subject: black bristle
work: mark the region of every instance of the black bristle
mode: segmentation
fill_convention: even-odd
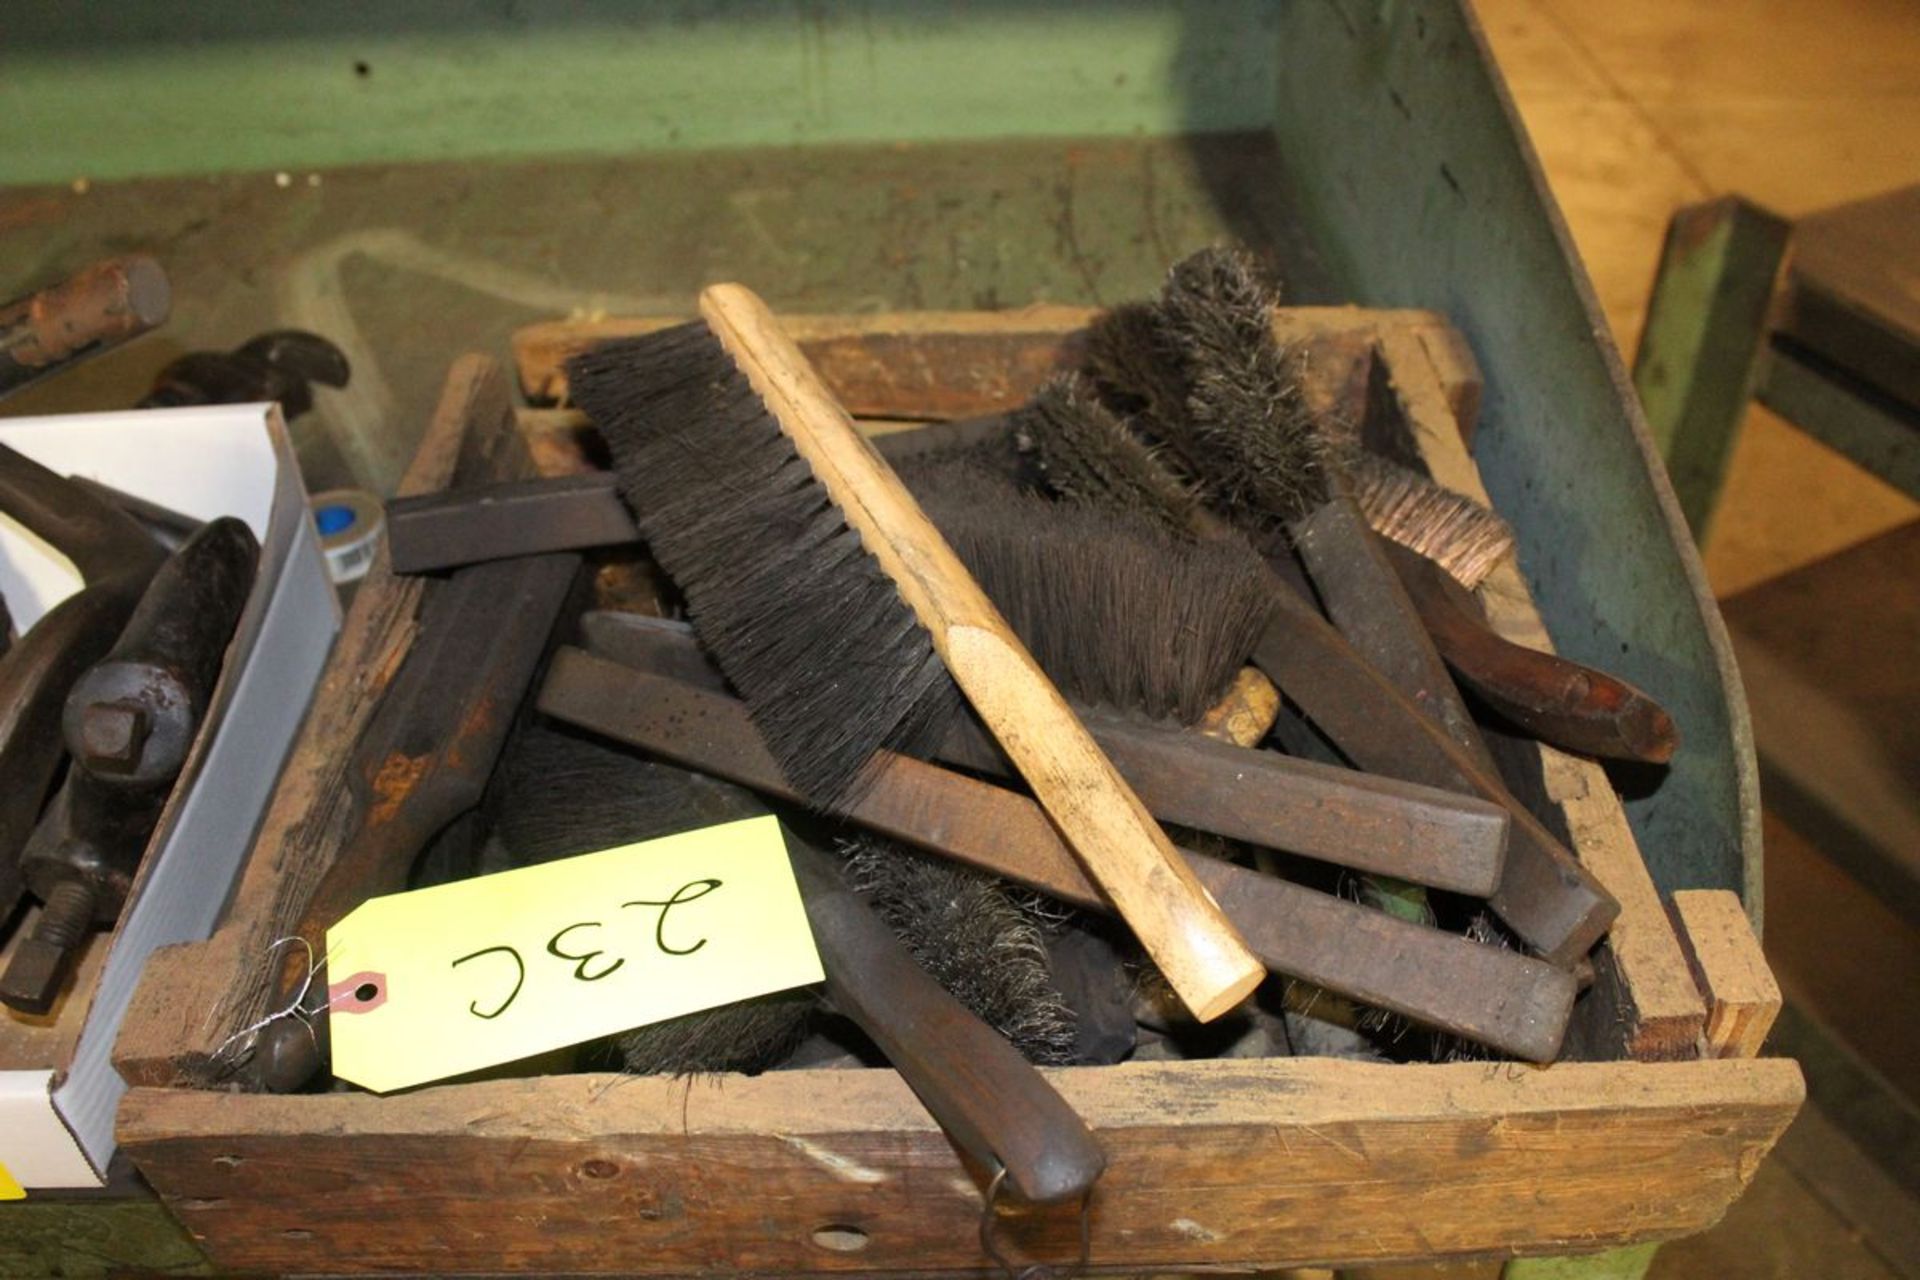
[[[856,795],[877,750],[923,755],[941,738],[960,705],[959,693],[920,624],[716,337],[696,321],[651,335],[608,342],[572,358],[567,366],[571,394],[609,443],[623,492],[653,555],[687,597],[689,617],[705,645],[747,704],[769,748],[796,787],[825,808],[842,807]]]
[[[916,496],[928,477],[952,468],[982,470],[998,476],[1017,488],[1028,488],[1037,483],[1030,460],[1020,451],[1010,418],[1003,416],[937,423],[875,437],[872,443]]]
[[[1019,447],[1034,458],[1045,485],[1061,497],[1077,505],[1140,513],[1175,534],[1188,531],[1198,502],[1196,496],[1179,475],[1170,470],[1157,452],[1134,436],[1124,422],[1102,404],[1091,383],[1077,374],[1064,374],[1049,380],[1029,403],[1011,416]]]
[[[1159,438],[1161,422],[1184,414],[1187,392],[1175,354],[1163,342],[1156,306],[1147,302],[1122,303],[1099,315],[1089,327],[1083,368],[1103,404],[1119,417],[1135,420],[1140,429]]]
[[[751,791],[611,746],[574,732],[531,726],[517,734],[504,755],[494,789],[495,834],[514,865],[527,865],[614,847],[768,812]],[[611,1044],[623,1069],[638,1074],[690,1074],[731,1071],[758,1072],[781,1063],[808,1033],[818,999],[810,988],[775,993],[651,1024],[614,1037]]]
[[[923,499],[928,513],[1044,670],[1060,688],[1085,702],[1193,724],[1220,700],[1257,642],[1271,609],[1261,564],[1244,542],[1179,540],[1137,513],[1045,501],[980,478],[959,476]]]
[[[859,835],[842,841],[843,874],[942,986],[1043,1065],[1069,1061],[1075,1037],[1070,1015],[1050,978],[1040,938],[1038,908],[1019,891],[989,875],[956,867],[873,836]],[[528,865],[766,813],[765,803],[742,787],[661,762],[575,731],[536,726],[519,732],[504,755],[496,788],[494,833],[515,865]],[[624,1069],[637,1074],[690,1074],[726,1071],[758,1072],[782,1063],[810,1030],[819,999],[813,988],[771,994],[634,1029],[613,1038],[612,1046]]]
[[[1261,278],[1249,254],[1209,248],[1186,258],[1170,271],[1157,311],[1161,348],[1174,358],[1186,390],[1185,413],[1164,422],[1167,440],[1199,480],[1209,503],[1252,532],[1296,519],[1327,499],[1329,478],[1326,444],[1305,402],[1297,358],[1281,348],[1271,329],[1271,313],[1278,296]]]
[[[511,852],[513,865],[526,866],[764,814],[770,811],[754,792],[737,785],[650,759],[575,730],[532,724],[515,734],[501,760],[489,797],[494,836]]]
[[[1072,1013],[1053,981],[1038,918],[1002,880],[934,858],[873,836],[864,835],[842,842],[846,879],[905,943],[923,968],[980,1018],[1000,1032],[1030,1060],[1043,1065],[1064,1065],[1074,1059],[1075,1033]]]
[[[623,1070],[634,1075],[688,1075],[731,1072],[754,1074],[782,1064],[808,1036],[817,1004],[810,991],[786,991],[758,997],[714,1009],[661,1021],[615,1036],[612,1047]]]

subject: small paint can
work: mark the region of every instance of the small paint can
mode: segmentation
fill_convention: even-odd
[[[309,506],[331,579],[337,585],[358,581],[369,568],[384,531],[384,505],[373,493],[352,489],[324,491],[309,498]]]

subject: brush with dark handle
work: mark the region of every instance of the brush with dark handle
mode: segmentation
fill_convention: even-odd
[[[400,574],[434,573],[476,563],[524,555],[587,549],[636,542],[640,536],[633,517],[620,496],[616,477],[604,471],[581,474],[518,480],[388,499],[385,512],[391,571]]]
[[[1177,994],[1200,1021],[1212,1020],[1241,1002],[1261,980],[1262,968],[1183,861],[892,471],[862,438],[762,301],[738,285],[718,285],[701,292],[700,314],[906,603],[929,633],[935,652]]]
[[[1275,683],[1353,763],[1369,772],[1480,797],[1504,807],[1510,816],[1507,859],[1500,887],[1489,903],[1526,943],[1562,966],[1570,966],[1599,940],[1618,913],[1618,904],[1492,773],[1366,661],[1313,604],[1309,595],[1273,569],[1273,559],[1264,576],[1271,612],[1249,659]],[[1168,524],[1204,539],[1239,539],[1244,536],[1218,515],[1195,504],[1191,489],[1099,401],[1086,381],[1071,377],[1050,382],[1016,417],[1016,427],[1056,490],[1075,500],[1152,512]],[[1111,312],[1122,321],[1140,312]]]
[[[1185,854],[1188,866],[1234,919],[1267,967],[1529,1060],[1549,1061],[1557,1054],[1576,989],[1571,973],[1521,954],[1471,942],[1215,859]],[[1076,905],[1111,911],[1042,809],[1023,795],[908,757],[890,755],[846,816],[857,824],[1019,882]],[[739,702],[725,695],[631,669],[565,646],[556,654],[537,701],[541,711],[561,721],[781,798],[798,799]]]
[[[1653,698],[1624,680],[1567,659],[1507,641],[1487,624],[1472,594],[1440,566],[1413,551],[1395,545],[1389,547],[1389,557],[1446,662],[1469,688],[1497,713],[1549,745],[1592,756],[1656,763],[1670,762],[1679,742],[1672,716]]]
[[[356,808],[336,857],[309,898],[293,935],[307,941],[321,961],[309,976],[302,955],[290,958],[276,976],[270,1008],[282,1009],[304,990],[326,996],[323,969],[325,932],[364,900],[405,889],[416,855],[444,826],[478,804],[579,564],[578,556],[557,554],[476,565],[453,574],[422,606],[418,637],[381,697],[380,707],[354,747]],[[255,1082],[278,1093],[304,1087],[327,1061],[326,1020],[285,1017],[264,1027],[249,1066]]]
[[[1129,723],[1115,715],[1082,710],[1085,725],[1151,810],[1161,820],[1352,867],[1482,897],[1494,891],[1503,866],[1508,820],[1504,810],[1483,800],[1211,740],[1196,734]],[[686,623],[640,615],[595,611],[582,616],[582,634],[589,652],[710,690],[725,692],[725,679],[709,662]],[[990,738],[969,720],[959,720],[935,753],[944,762],[1000,777],[1012,771]]]
[[[611,1046],[628,1072],[682,1076],[735,1071],[753,1074],[789,1063],[821,1004],[851,1018],[879,1046],[950,1135],[978,1164],[1006,1170],[1011,1191],[1051,1200],[1082,1194],[1099,1174],[1102,1155],[1083,1125],[1030,1063],[1028,1055],[1055,1062],[1073,1046],[1067,1011],[1051,985],[1036,923],[1013,903],[1011,888],[836,823],[831,829],[803,814],[782,814],[782,832],[824,971],[824,987],[794,989],[636,1027],[613,1037]],[[489,795],[492,835],[513,866],[529,866],[599,850],[637,844],[771,812],[761,796],[744,787],[572,730],[528,724],[510,742]]]
[[[1334,478],[1328,498],[1289,525],[1292,541],[1331,620],[1357,652],[1413,703],[1442,726],[1482,769],[1492,773],[1496,767],[1484,740],[1407,591],[1388,558],[1387,541],[1374,532],[1340,478]]]
[[[1490,769],[1376,669],[1314,607],[1304,590],[1275,568],[1278,558],[1268,563],[1274,613],[1251,658],[1357,766],[1372,773],[1480,798],[1502,807],[1509,816],[1507,855],[1500,883],[1488,899],[1489,906],[1520,938],[1556,965],[1569,969],[1596,944],[1620,912],[1618,903]],[[1217,519],[1200,512],[1194,519],[1201,536],[1233,537]]]
[[[1277,342],[1271,320],[1278,293],[1248,254],[1208,248],[1172,266],[1158,302],[1113,309],[1089,333],[1089,362],[1117,401],[1139,404],[1138,425],[1179,461],[1204,507],[1194,515],[1221,521],[1265,551],[1273,549],[1282,526],[1304,559],[1339,630],[1327,627],[1309,610],[1275,609],[1287,646],[1308,651],[1319,670],[1284,679],[1268,663],[1287,659],[1263,642],[1254,659],[1362,768],[1432,785],[1461,787],[1496,801],[1506,794],[1457,692],[1351,495],[1338,442],[1307,402],[1297,362]],[[1491,905],[1530,946],[1569,966],[1602,935],[1619,908],[1594,879],[1508,796],[1514,815],[1506,871]],[[1136,477],[1166,467],[1150,453],[1141,461],[1137,444],[1123,462]],[[1088,423],[1083,435],[1094,441],[1130,436],[1131,427]],[[1381,739],[1382,732],[1409,740],[1401,751]],[[1340,686],[1327,685],[1337,657]],[[1357,723],[1350,706],[1364,708]]]
[[[1479,767],[1492,777],[1497,768],[1484,740],[1406,592],[1386,558],[1385,542],[1369,525],[1344,474],[1329,473],[1323,500],[1289,523],[1289,536],[1326,612],[1341,633],[1388,682],[1443,729]],[[1386,885],[1371,876],[1361,885],[1363,898],[1384,903],[1416,920],[1427,920],[1431,908],[1424,891],[1415,884]],[[1487,896],[1498,895],[1498,885]]]
[[[832,858],[790,835],[787,843],[825,975],[827,1000],[866,1032],[960,1149],[990,1170],[1004,1168],[1011,1187],[1023,1200],[1052,1203],[1084,1197],[1104,1170],[1105,1155],[1083,1121],[1029,1062],[1004,1038],[980,1020],[922,970],[896,936],[842,880]]]
[[[1356,765],[1369,771],[1479,797],[1503,807],[1509,815],[1508,850],[1502,881],[1488,904],[1521,938],[1555,964],[1569,968],[1601,938],[1619,912],[1619,904],[1507,787],[1352,650],[1346,640],[1286,584],[1276,578],[1276,617],[1254,651],[1253,660]]]

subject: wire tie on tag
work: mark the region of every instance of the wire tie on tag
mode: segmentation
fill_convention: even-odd
[[[291,1016],[297,1018],[312,1032],[303,1005],[310,992],[317,965],[313,947],[309,941],[297,935],[289,935],[277,939],[268,947],[268,959],[282,947],[292,943],[299,943],[306,950],[307,964],[306,973],[299,989],[288,1004],[230,1035],[215,1050],[212,1056],[217,1060],[237,1041],[256,1034],[272,1023]]]
[[[990,1181],[983,1207],[980,1229],[980,1241],[983,1250],[1010,1280],[1069,1280],[1086,1270],[1090,1262],[1091,1235],[1090,1216],[1092,1189],[1081,1195],[1079,1206],[1080,1247],[1078,1259],[1064,1270],[1047,1263],[1033,1263],[1018,1268],[998,1248],[995,1231],[998,1218],[997,1207],[1008,1169],[1000,1164]]]

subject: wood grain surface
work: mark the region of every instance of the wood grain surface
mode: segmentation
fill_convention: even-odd
[[[1739,896],[1726,890],[1690,890],[1673,893],[1670,906],[1674,924],[1698,986],[1707,1004],[1706,1041],[1711,1057],[1757,1057],[1782,1007],[1782,993],[1770,970]]]
[[[1625,1055],[1643,1059],[1692,1057],[1707,1013],[1607,773],[1596,763],[1540,744],[1508,742],[1503,763],[1517,792],[1544,811],[1559,813],[1570,848],[1621,906],[1600,954],[1596,988],[1575,1016],[1580,1051],[1592,1057]],[[1454,426],[1446,397],[1422,350],[1392,333],[1381,338],[1418,455],[1436,482],[1483,503],[1491,502],[1460,433]],[[1553,646],[1516,562],[1509,558],[1494,569],[1478,591],[1492,628],[1514,642],[1549,652]]]
[[[894,1072],[853,1070],[684,1079],[577,1076],[470,1084],[387,1098],[348,1094],[293,1098],[133,1090],[122,1110],[121,1139],[220,1266],[273,1273],[315,1269],[444,1274],[457,1271],[723,1275],[807,1271],[922,1273],[979,1268],[980,1186]],[[1798,1070],[1786,1061],[1568,1065],[1542,1070],[1482,1064],[1408,1068],[1308,1059],[1135,1064],[1047,1073],[1110,1154],[1092,1209],[1093,1261],[1101,1269],[1197,1269],[1415,1258],[1479,1252],[1578,1250],[1695,1231],[1713,1222],[1748,1180],[1802,1099]],[[1065,1206],[1005,1220],[1004,1245],[1017,1261],[1070,1262],[1076,1250],[1076,1216]],[[835,1225],[859,1231],[865,1247],[841,1254],[814,1242],[815,1231]]]
[[[1048,376],[1077,362],[1081,332],[1097,312],[1092,308],[1042,305],[997,312],[918,312],[859,315],[809,314],[782,316],[782,324],[842,406],[855,418],[956,419],[1003,411],[1024,402]],[[1276,312],[1275,331],[1284,342],[1303,344],[1313,364],[1344,367],[1364,355],[1375,333],[1388,329],[1418,334],[1433,344],[1450,401],[1464,413],[1476,414],[1481,390],[1478,370],[1452,328],[1433,312],[1332,306],[1283,308]],[[683,321],[688,317],[655,316],[543,322],[515,332],[511,344],[522,391],[532,404],[550,404],[566,400],[564,361],[594,341],[655,331]]]

